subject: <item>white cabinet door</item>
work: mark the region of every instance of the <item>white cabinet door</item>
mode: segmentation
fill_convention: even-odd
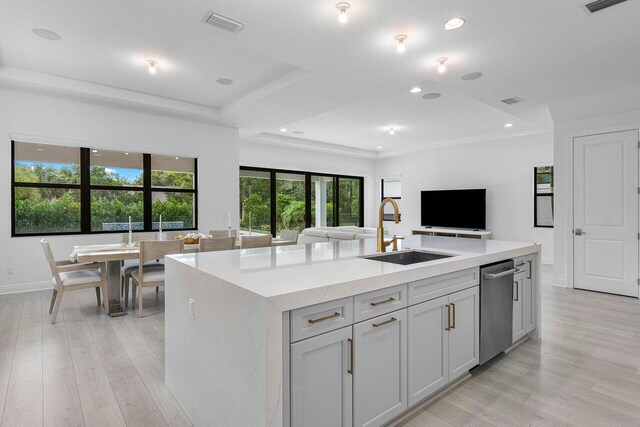
[[[365,426],[369,427],[380,426],[402,413],[407,407],[407,308],[371,319],[353,326],[354,378],[353,425],[358,427]]]
[[[352,427],[352,376],[350,372],[352,326],[344,328],[295,343],[291,345],[291,410],[292,427]]]
[[[448,326],[447,310],[448,296],[445,296],[413,306],[408,309],[408,370],[409,406],[412,406],[424,399],[448,383],[448,335],[447,330]]]
[[[449,295],[449,303],[452,321],[450,326],[449,335],[449,380],[450,382],[461,376],[479,363],[479,287],[474,287]]]
[[[521,275],[517,275],[514,279],[513,300],[513,343],[514,343],[522,338],[526,335],[525,314],[524,293],[523,289],[524,287],[525,276]]]

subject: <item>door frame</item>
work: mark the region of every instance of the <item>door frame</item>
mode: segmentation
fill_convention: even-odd
[[[566,288],[575,289],[574,274],[574,236],[573,232],[574,228],[574,162],[574,150],[575,138],[582,137],[615,133],[627,131],[638,131],[640,141],[640,123],[633,123],[597,128],[588,130],[572,131],[566,132],[565,137],[566,160],[567,182],[565,190],[567,195],[566,214],[566,223],[567,227],[565,231],[567,239],[566,251],[567,257],[566,271],[567,279]],[[637,185],[640,189],[640,176]],[[640,159],[640,147],[637,152]],[[640,230],[640,212],[638,222]],[[639,258],[639,272],[640,270],[640,256]],[[640,238],[637,243],[640,245]]]

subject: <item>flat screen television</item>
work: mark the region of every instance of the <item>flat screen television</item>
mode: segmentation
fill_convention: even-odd
[[[461,189],[459,190],[443,190],[421,191],[421,225],[425,227],[445,227],[471,229],[486,229],[486,189]]]

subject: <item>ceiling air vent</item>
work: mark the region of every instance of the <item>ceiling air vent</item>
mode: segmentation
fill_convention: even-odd
[[[237,34],[245,27],[245,23],[229,16],[212,10],[210,10],[205,16],[202,21],[203,22],[230,32]]]
[[[597,0],[589,3],[585,6],[590,13],[594,13],[626,1],[627,0]]]
[[[500,101],[508,105],[512,105],[520,103],[525,101],[524,99],[517,97],[513,97],[511,98],[507,98]]]

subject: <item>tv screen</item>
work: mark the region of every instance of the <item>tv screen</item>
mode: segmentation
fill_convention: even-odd
[[[421,226],[442,227],[462,228],[469,229],[486,229],[486,189],[466,189],[464,190],[444,190],[422,191],[421,196]]]

